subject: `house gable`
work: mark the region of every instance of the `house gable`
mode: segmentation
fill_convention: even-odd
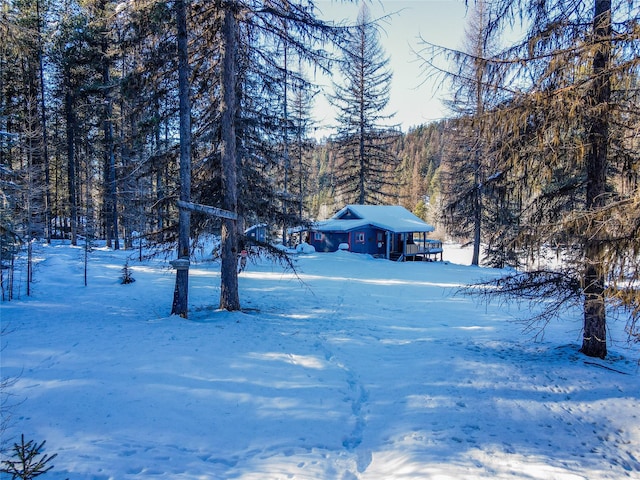
[[[352,210],[349,206],[347,206],[334,215],[333,219],[340,220],[361,220],[364,218],[360,215],[359,215]]]

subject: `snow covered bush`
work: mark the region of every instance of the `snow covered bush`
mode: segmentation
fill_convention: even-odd
[[[303,242],[298,245],[297,244],[296,250],[298,253],[302,253],[307,254],[315,253],[316,251],[315,247],[305,242]]]

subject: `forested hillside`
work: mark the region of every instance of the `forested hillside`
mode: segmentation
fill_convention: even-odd
[[[423,218],[435,222],[439,222],[439,199],[440,191],[438,171],[443,157],[448,128],[451,121],[443,121],[415,127],[397,137],[392,144],[391,150],[397,159],[397,167],[393,169],[394,182],[392,187],[387,190],[389,197],[395,199],[395,203],[399,204]],[[334,213],[346,203],[353,203],[353,199],[345,199],[335,194],[333,176],[337,168],[336,161],[338,150],[332,139],[318,143],[313,150],[311,159],[312,171],[311,177],[315,181],[309,192],[309,212],[312,218],[326,218]]]

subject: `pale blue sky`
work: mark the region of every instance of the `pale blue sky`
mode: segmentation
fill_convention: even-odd
[[[411,127],[442,118],[447,114],[441,103],[441,99],[446,98],[448,94],[446,87],[436,85],[425,81],[420,65],[411,49],[419,49],[419,36],[431,42],[452,48],[460,48],[466,22],[467,11],[463,0],[368,0],[368,5],[372,18],[393,14],[390,19],[383,24],[386,33],[382,33],[380,41],[390,59],[389,66],[393,73],[389,112],[396,112],[395,116],[389,123],[400,124],[404,133]],[[359,2],[345,2],[333,0],[317,0],[316,4],[321,11],[321,18],[355,21],[359,7]],[[321,94],[316,101],[316,117],[323,126],[318,132],[319,137],[330,134],[329,126],[334,123],[335,115],[325,98]],[[328,84],[326,79],[318,78],[321,83]]]

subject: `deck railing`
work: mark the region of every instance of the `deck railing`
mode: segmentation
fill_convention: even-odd
[[[443,250],[441,241],[433,239],[414,239],[414,243],[405,244],[404,253],[398,260],[404,260],[410,257],[422,257],[423,260],[429,260],[432,255],[435,259],[439,254],[442,261],[442,256]]]

